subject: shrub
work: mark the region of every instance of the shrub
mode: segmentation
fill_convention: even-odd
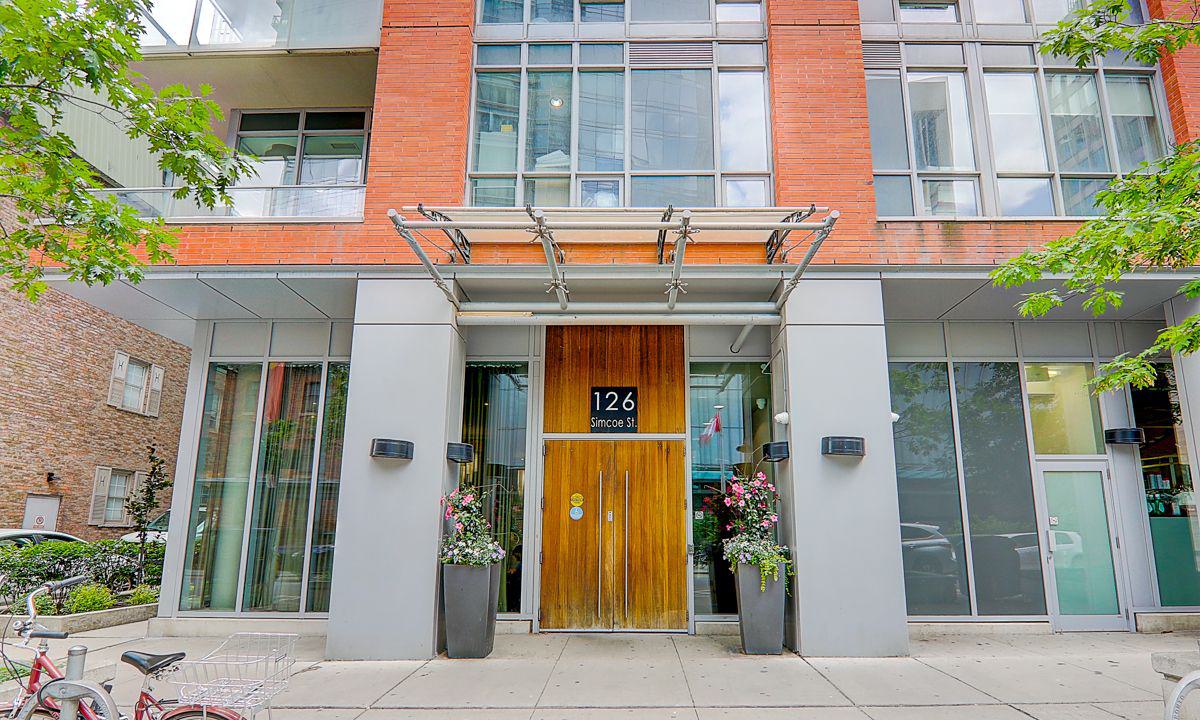
[[[145,605],[157,603],[159,598],[159,593],[156,588],[146,585],[139,585],[133,589],[132,593],[128,596],[127,601],[130,605]]]
[[[106,586],[96,583],[89,583],[75,588],[68,595],[65,604],[66,609],[70,614],[111,609],[116,603],[113,592]]]
[[[46,582],[82,575],[116,593],[133,588],[137,583],[139,561],[137,544],[113,539],[94,542],[50,542],[19,548],[0,548],[0,575],[5,579],[0,585],[0,603],[8,604],[21,601],[31,590]],[[147,544],[145,584],[157,585],[161,580],[165,543]],[[66,592],[54,593],[52,600],[57,611],[62,612],[66,598]]]
[[[40,595],[34,600],[35,609],[39,615],[55,615],[57,610],[55,601],[50,595]]]

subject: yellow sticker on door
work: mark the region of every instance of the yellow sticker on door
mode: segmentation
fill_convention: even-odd
[[[584,497],[581,493],[575,492],[570,497],[570,503],[572,507],[579,507],[583,505],[584,501]]]

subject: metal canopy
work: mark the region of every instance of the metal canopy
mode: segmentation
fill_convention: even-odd
[[[403,207],[405,213],[417,213],[422,219],[412,220],[393,209],[387,212],[398,234],[404,239],[465,323],[492,322],[628,322],[634,319],[658,322],[704,319],[711,322],[745,324],[742,341],[751,325],[778,322],[778,313],[840,217],[838,211],[823,207],[772,208],[536,208]],[[680,296],[687,294],[684,259],[688,244],[760,244],[766,264],[789,264],[790,253],[804,246],[804,254],[773,302],[735,303],[720,306],[680,303]],[[462,301],[450,287],[418,238],[447,254],[442,267],[470,264],[473,245],[541,243],[549,276],[546,293],[555,296],[556,304],[537,303],[509,306]],[[572,303],[564,266],[569,266],[573,244],[656,245],[658,264],[672,266],[664,291],[666,303]],[[449,240],[449,248],[436,242],[424,232],[437,230]]]

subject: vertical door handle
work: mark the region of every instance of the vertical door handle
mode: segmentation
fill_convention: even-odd
[[[629,577],[628,557],[629,559],[629,520],[628,516],[629,510],[629,470],[625,471],[625,504],[623,521],[624,525],[624,599],[625,617],[627,623],[628,621]]]
[[[598,617],[602,615],[602,591],[603,546],[602,537],[604,524],[603,517],[603,508],[604,502],[603,487],[604,477],[602,469],[599,473],[599,506],[597,514],[598,540],[597,587],[597,613]]]

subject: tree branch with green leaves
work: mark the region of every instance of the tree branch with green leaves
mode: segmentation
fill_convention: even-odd
[[[1125,294],[1119,285],[1126,277],[1156,271],[1194,271],[1200,257],[1200,143],[1194,140],[1175,146],[1167,156],[1141,165],[1137,170],[1117,179],[1095,197],[1102,214],[1082,224],[1074,234],[1047,243],[1044,248],[1028,250],[992,272],[994,283],[1003,287],[1017,287],[1040,281],[1053,281],[1054,288],[1028,293],[1018,307],[1022,317],[1041,317],[1072,299],[1097,316],[1122,307]],[[1082,68],[1108,52],[1119,51],[1146,63],[1157,63],[1161,53],[1171,53],[1200,41],[1200,2],[1192,2],[1190,14],[1138,24],[1131,21],[1128,0],[1096,0],[1043,35],[1042,53],[1069,57]],[[1097,392],[1113,391],[1128,383],[1139,388],[1153,385],[1155,376],[1154,359],[1166,353],[1190,354],[1200,348],[1200,316],[1192,316],[1162,330],[1151,347],[1136,353],[1126,353],[1103,365],[1092,384]],[[1180,293],[1189,298],[1200,297],[1200,278],[1181,283]]]
[[[129,67],[142,58],[139,47],[144,14],[149,12],[150,0],[8,0],[0,4],[0,195],[16,215],[0,221],[0,275],[9,278],[17,291],[34,300],[45,290],[44,273],[48,267],[60,267],[70,280],[105,285],[120,277],[140,281],[145,265],[169,262],[177,234],[160,219],[144,219],[112,195],[93,192],[105,188],[104,179],[81,155],[73,139],[61,128],[67,110],[93,112],[118,126],[131,141],[142,143],[162,170],[176,178],[175,198],[192,197],[207,207],[228,199],[227,189],[251,171],[248,159],[237,155],[211,132],[221,113],[207,86],[196,92],[177,84],[156,91]]]

